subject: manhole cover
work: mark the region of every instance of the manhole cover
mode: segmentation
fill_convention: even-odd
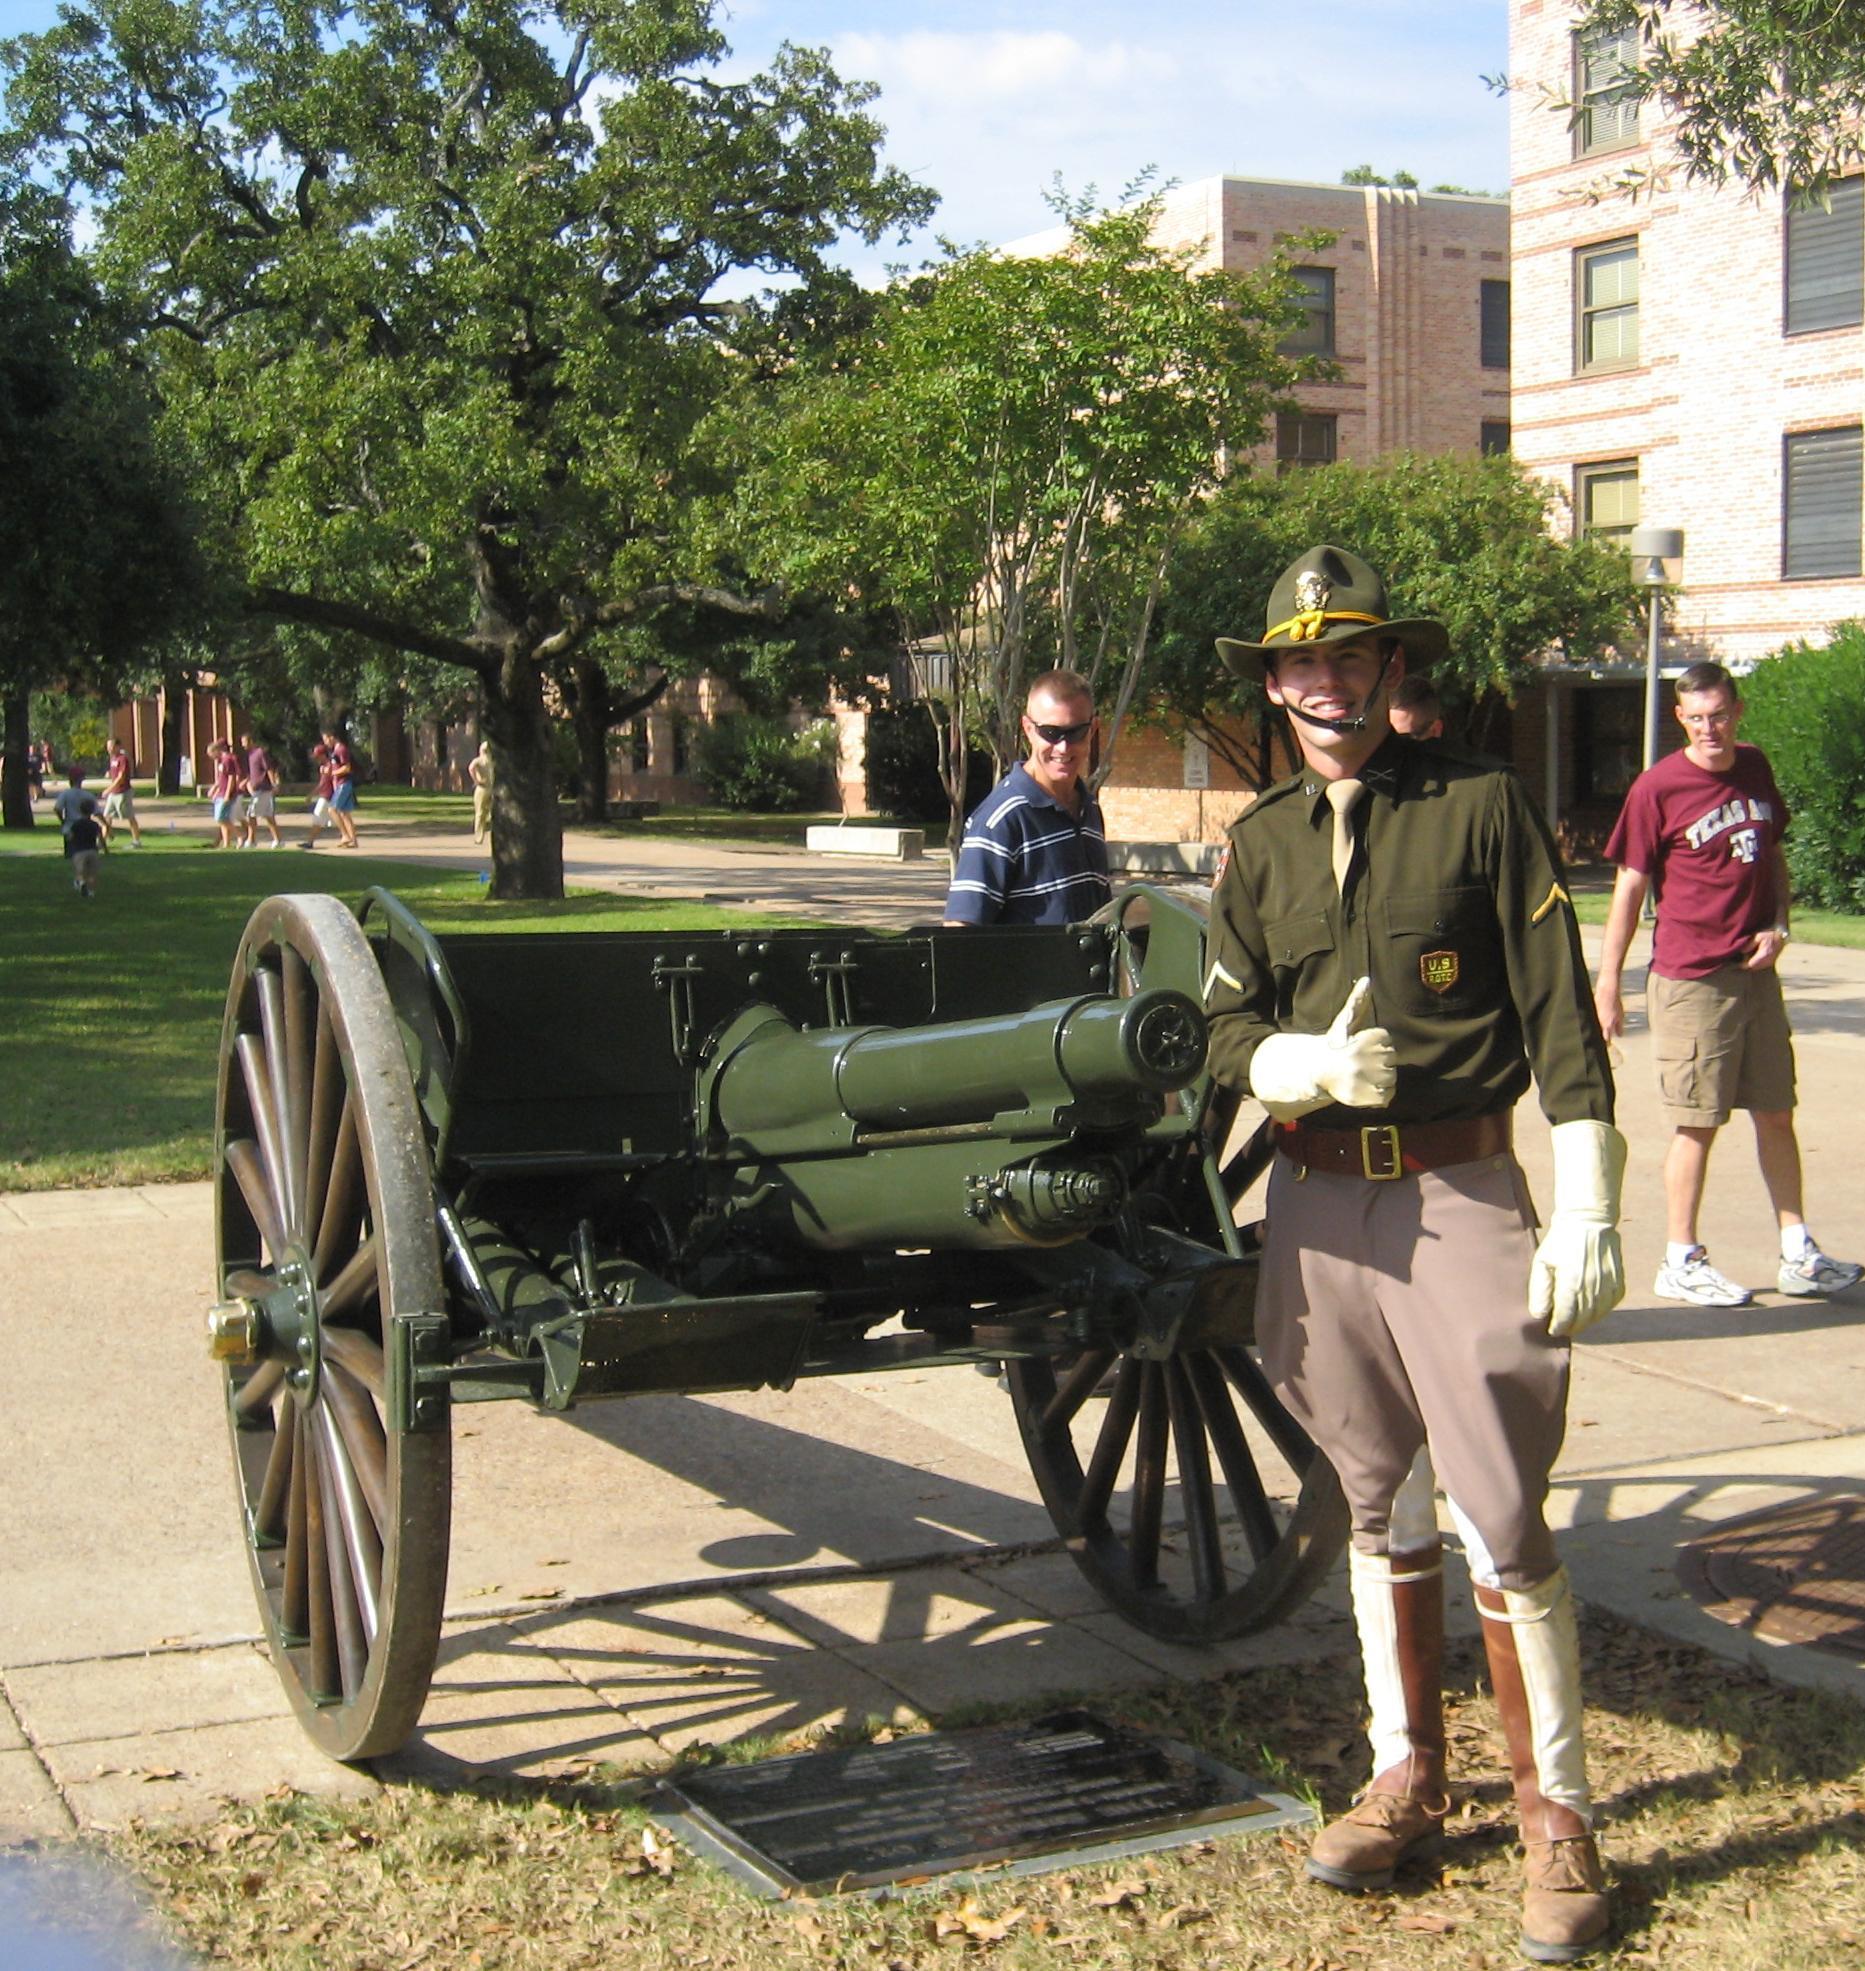
[[[1842,1495],[1775,1508],[1733,1520],[1682,1546],[1677,1566],[1682,1582],[1711,1615],[1774,1643],[1807,1645],[1865,1663],[1865,1496]]]
[[[1024,1872],[1139,1852],[1231,1831],[1263,1832],[1313,1819],[1310,1810],[1292,1798],[1263,1791],[1245,1776],[1186,1747],[1070,1710],[1028,1724],[915,1735],[889,1743],[710,1769],[668,1781],[649,1806],[690,1845],[763,1893],[875,1889],[990,1867]]]

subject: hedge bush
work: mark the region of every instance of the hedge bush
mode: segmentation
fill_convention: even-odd
[[[832,721],[819,720],[797,732],[785,720],[740,713],[701,729],[695,740],[696,763],[715,803],[737,812],[794,813],[822,807],[827,797],[829,772],[835,757],[836,735]]]
[[[938,773],[936,736],[929,715],[919,706],[904,706],[876,711],[868,716],[866,736],[866,775],[869,812],[901,822],[943,822],[949,818],[949,805]],[[989,757],[974,749],[968,753],[967,791],[963,811],[968,815],[992,786]]]
[[[1739,737],[1764,749],[1792,816],[1785,848],[1794,899],[1807,906],[1865,914],[1865,623],[1850,621],[1835,625],[1825,646],[1794,643],[1776,653],[1740,682],[1746,709]]]

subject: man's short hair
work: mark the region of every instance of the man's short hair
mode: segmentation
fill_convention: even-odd
[[[1443,715],[1443,705],[1436,688],[1428,678],[1410,675],[1402,678],[1390,693],[1392,710],[1411,713],[1426,723]]]
[[[1674,682],[1674,695],[1679,701],[1686,695],[1725,691],[1732,700],[1740,701],[1740,693],[1732,675],[1722,664],[1712,661],[1702,661],[1689,665]]]
[[[1054,668],[1043,673],[1031,681],[1026,694],[1026,706],[1040,693],[1062,699],[1072,699],[1094,706],[1094,693],[1086,678],[1072,669]]]

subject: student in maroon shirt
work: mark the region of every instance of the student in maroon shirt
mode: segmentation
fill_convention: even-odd
[[[109,743],[103,788],[102,834],[105,847],[110,843],[116,821],[127,821],[132,833],[132,845],[139,850],[142,845],[140,824],[135,812],[131,778],[132,764],[129,754],[120,741],[112,739]]]
[[[249,734],[244,734],[241,741],[245,756],[245,776],[248,790],[241,847],[256,846],[257,826],[262,820],[270,836],[268,847],[275,849],[281,845],[281,838],[276,822],[276,773],[266,749]]]
[[[1657,1297],[1716,1307],[1747,1306],[1754,1296],[1716,1271],[1698,1237],[1698,1219],[1711,1143],[1736,1107],[1751,1111],[1760,1166],[1780,1230],[1779,1291],[1796,1296],[1828,1295],[1856,1285],[1865,1269],[1822,1253],[1803,1222],[1800,1154],[1793,1120],[1796,1069],[1777,965],[1788,940],[1789,889],[1782,843],[1789,820],[1765,754],[1735,739],[1744,707],[1732,678],[1720,664],[1693,664],[1676,682],[1676,716],[1688,736],[1686,746],[1638,776],[1604,853],[1620,865],[1605,930],[1594,1004],[1608,1041],[1625,1029],[1620,978],[1648,887],[1657,890],[1657,913],[1647,983],[1647,1008],[1664,1114],[1675,1132],[1664,1163],[1668,1247],[1654,1287]]]
[[[234,848],[234,833],[237,821],[237,805],[244,783],[238,758],[229,742],[217,741],[213,751],[213,777],[210,796],[212,816],[218,832],[218,840],[213,846],[223,849]]]
[[[342,846],[353,849],[359,845],[353,814],[357,804],[352,751],[334,726],[323,733],[324,745],[328,753],[331,781],[330,812],[341,836]]]

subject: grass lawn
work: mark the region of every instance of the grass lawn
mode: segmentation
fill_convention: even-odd
[[[558,1781],[390,1779],[379,1796],[347,1805],[281,1793],[191,1830],[132,1825],[105,1841],[196,1961],[275,1971],[388,1971],[389,1967],[479,1966],[485,1971],[768,1971],[771,1966],[897,1971],[980,1963],[998,1971],[1514,1971],[1520,1879],[1503,1746],[1474,1641],[1455,1640],[1447,1654],[1454,1805],[1440,1859],[1405,1870],[1390,1893],[1343,1896],[1304,1879],[1302,1833],[1201,1842],[1185,1849],[1028,1878],[929,1888],[886,1903],[856,1898],[760,1902],[682,1849],[662,1847],[626,1778],[599,1769]],[[1865,1949],[1865,1709],[1836,1696],[1786,1689],[1699,1651],[1590,1612],[1581,1620],[1592,1772],[1617,1904],[1617,1937],[1590,1964],[1693,1971],[1836,1971]],[[1339,1813],[1365,1769],[1357,1663],[1346,1655],[1094,1697],[1093,1707],[1177,1737]],[[54,1871],[58,1848],[27,1859]]]
[[[196,837],[167,834],[158,802],[142,811],[146,848],[134,852],[125,833],[101,865],[97,899],[86,903],[71,890],[55,824],[0,834],[0,1059],[7,1061],[5,1102],[0,1107],[0,1191],[168,1181],[208,1175],[219,1028],[235,949],[254,903],[275,891],[333,891],[355,901],[373,884],[392,888],[427,922],[447,930],[723,928],[775,920],[693,904],[650,903],[585,891],[551,904],[493,904],[473,872],[443,875],[359,853],[270,851],[228,854],[207,849]],[[460,796],[415,796],[406,806],[446,801],[464,809]]]

